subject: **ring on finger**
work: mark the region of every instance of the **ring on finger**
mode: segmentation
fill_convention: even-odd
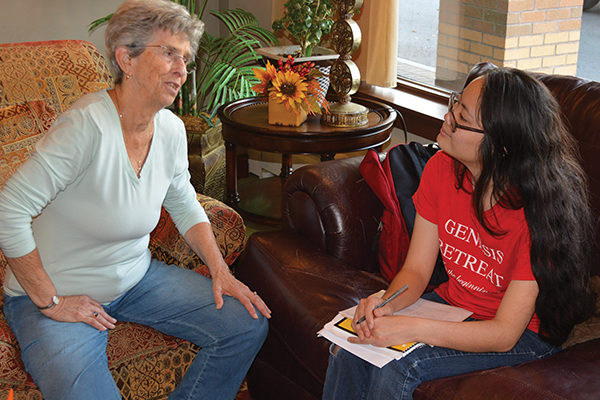
[[[94,311],[93,313],[93,317],[96,318],[98,317],[98,312]]]

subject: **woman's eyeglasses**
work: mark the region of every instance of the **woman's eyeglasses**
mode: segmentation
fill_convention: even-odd
[[[448,111],[450,115],[450,125],[452,132],[455,132],[457,128],[484,134],[484,130],[459,124],[457,122],[453,111],[456,104],[460,102],[460,94],[456,92],[452,92],[449,99],[448,107]]]
[[[159,48],[162,50],[162,54],[165,59],[172,64],[175,64],[181,60],[184,64],[187,72],[190,73],[194,69],[191,65],[192,60],[187,56],[181,55],[177,53],[176,49],[163,45],[146,45],[145,48]]]

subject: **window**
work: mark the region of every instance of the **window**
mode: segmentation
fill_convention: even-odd
[[[398,32],[398,76],[410,80],[429,85],[435,85],[435,71],[438,35],[439,5],[439,0],[422,0],[418,1],[406,0],[400,0]]]
[[[600,81],[600,70],[598,66],[600,62],[600,50],[598,45],[600,41],[600,5],[596,5],[591,8],[584,11],[582,17],[582,22],[577,73],[577,76],[596,81]]]
[[[512,0],[501,2],[489,1],[433,0],[399,0],[398,78],[449,90],[458,90],[472,66],[481,61],[488,61],[501,65],[539,72],[573,75],[600,81],[600,71],[597,67],[600,54],[598,47],[600,19],[600,4],[582,13],[581,5],[559,5],[565,2],[528,2]]]

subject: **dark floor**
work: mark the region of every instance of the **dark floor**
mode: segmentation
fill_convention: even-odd
[[[260,224],[260,223],[247,220],[245,220],[246,230],[246,237],[249,238],[251,234],[256,233],[254,232],[264,231],[277,230],[280,228],[276,226]]]

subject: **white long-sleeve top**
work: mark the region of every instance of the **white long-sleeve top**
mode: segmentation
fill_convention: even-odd
[[[103,90],[83,97],[74,104],[71,109],[60,116],[49,131],[37,144],[36,151],[9,180],[0,194],[0,247],[7,257],[18,257],[26,255],[37,247],[44,267],[56,287],[58,295],[85,294],[102,303],[109,303],[132,287],[143,277],[150,263],[149,234],[158,222],[162,205],[164,205],[182,234],[197,223],[208,222],[207,215],[197,201],[195,192],[189,181],[186,134],[182,121],[168,110],[159,110],[154,119],[154,134],[146,161],[138,179],[128,157],[117,111],[107,92]],[[4,282],[5,292],[11,296],[26,294],[9,269]]]

